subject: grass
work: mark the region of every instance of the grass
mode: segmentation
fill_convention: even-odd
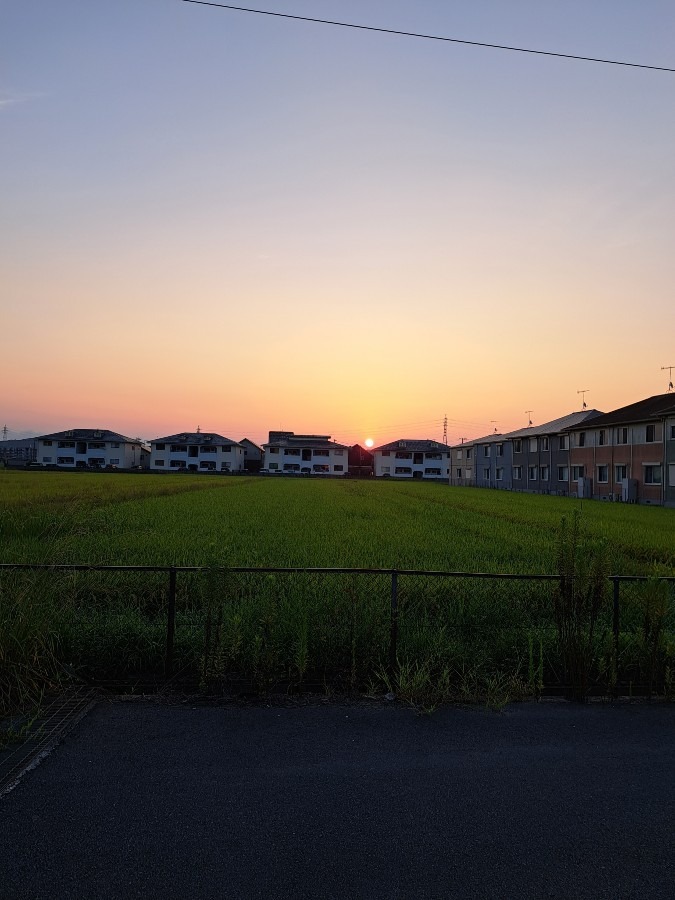
[[[247,679],[261,692],[280,682],[292,688],[309,680],[356,690],[375,683],[428,707],[449,698],[518,696],[539,691],[542,681],[564,680],[566,663],[557,632],[551,584],[400,577],[398,666],[394,674],[388,668],[390,579],[386,576],[235,575],[217,570],[224,566],[346,566],[556,575],[560,567],[558,535],[562,516],[570,520],[581,504],[578,500],[412,482],[38,472],[0,471],[0,562],[208,566],[206,574],[179,577],[176,667],[195,673],[207,688],[229,679]],[[95,680],[162,672],[166,617],[166,576],[131,573],[15,573],[0,573],[0,709],[25,701],[72,672]],[[616,664],[663,690],[675,668],[672,595],[650,600],[635,586],[625,586],[620,660],[615,660],[610,639],[611,608],[602,598],[593,633],[588,678],[610,681]],[[610,572],[675,576],[674,511],[585,501],[578,552],[590,558],[602,547]]]

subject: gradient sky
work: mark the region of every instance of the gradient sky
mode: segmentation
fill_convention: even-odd
[[[535,425],[581,408],[580,388],[590,407],[608,410],[666,390],[669,376],[660,367],[675,364],[675,74],[564,60],[302,23],[163,0],[4,0],[0,13],[0,416],[11,434],[100,426],[147,438],[195,428],[261,441],[273,428],[328,433],[345,442],[413,437],[440,439],[446,413],[451,441],[525,426],[529,408]],[[556,4],[530,0],[260,0],[259,8],[461,38],[675,67],[675,5],[671,0],[573,0]]]

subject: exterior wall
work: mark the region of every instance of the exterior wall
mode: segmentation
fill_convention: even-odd
[[[63,437],[59,438],[38,440],[37,461],[44,465],[54,465],[67,469],[114,466],[118,468],[130,468],[141,464],[141,458],[144,451],[140,443],[131,443],[122,441],[100,440],[96,439],[80,440],[76,438]]]
[[[285,474],[335,474],[340,475],[348,472],[348,448],[320,447],[300,447],[269,446],[264,449],[264,466],[270,473]]]
[[[161,442],[153,441],[151,445],[151,454],[150,469],[158,471],[174,472],[184,470],[204,473],[209,471],[218,472],[235,472],[242,471],[244,467],[244,449],[237,445],[202,444]]]
[[[419,451],[401,449],[399,450],[377,450],[374,454],[374,473],[376,477],[390,476],[404,478],[449,479],[449,468],[450,450],[441,450]]]
[[[453,486],[475,486],[475,468],[476,452],[474,444],[470,443],[466,443],[450,449],[450,460],[449,483]]]
[[[571,434],[570,475],[572,480],[571,493],[576,492],[574,467],[584,466],[583,476],[592,479],[592,497],[599,499],[620,501],[622,497],[623,479],[637,480],[637,501],[642,503],[659,504],[663,502],[665,485],[668,474],[665,457],[664,422],[654,422],[574,430]],[[655,483],[649,483],[646,479],[646,474],[651,471]],[[579,444],[583,434],[583,447]]]
[[[664,426],[665,460],[664,483],[664,501],[667,506],[675,506],[675,415],[665,421]]]
[[[497,436],[493,439],[475,443],[475,486],[480,487],[503,489],[511,489],[511,443],[501,436]]]

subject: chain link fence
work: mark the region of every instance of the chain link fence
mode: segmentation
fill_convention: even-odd
[[[517,686],[522,695],[549,690],[565,692],[576,677],[555,616],[555,596],[561,589],[559,576],[350,569],[36,566],[0,565],[0,654],[4,663],[21,643],[34,661],[49,660],[54,679],[63,670],[93,683],[120,686],[173,683],[260,693],[274,689],[402,690],[403,682],[447,685],[447,695],[471,697],[478,685],[501,679]],[[584,690],[607,694],[672,693],[675,668],[675,578],[652,579],[612,575],[592,626],[576,622],[589,662]]]

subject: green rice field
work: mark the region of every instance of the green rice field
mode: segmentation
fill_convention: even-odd
[[[654,579],[675,574],[675,510],[391,480],[47,472],[0,470],[0,563],[207,566],[203,573],[179,573],[172,679],[198,680],[206,691],[245,681],[257,692],[321,684],[325,690],[391,691],[424,706],[447,700],[532,695],[550,683],[568,683],[579,664],[584,687],[639,683],[669,694],[675,669],[675,618],[672,586]],[[167,573],[22,572],[0,571],[0,710],[17,705],[70,678],[99,683],[162,678],[166,664]],[[556,582],[454,579],[399,576],[396,650],[392,659],[391,575],[233,573],[227,567],[344,567],[577,576],[566,595]],[[610,574],[651,576],[649,583],[622,585],[621,631],[613,639]],[[569,537],[560,538],[563,518]],[[570,609],[561,620],[563,599]],[[580,532],[570,539],[572,523]]]

